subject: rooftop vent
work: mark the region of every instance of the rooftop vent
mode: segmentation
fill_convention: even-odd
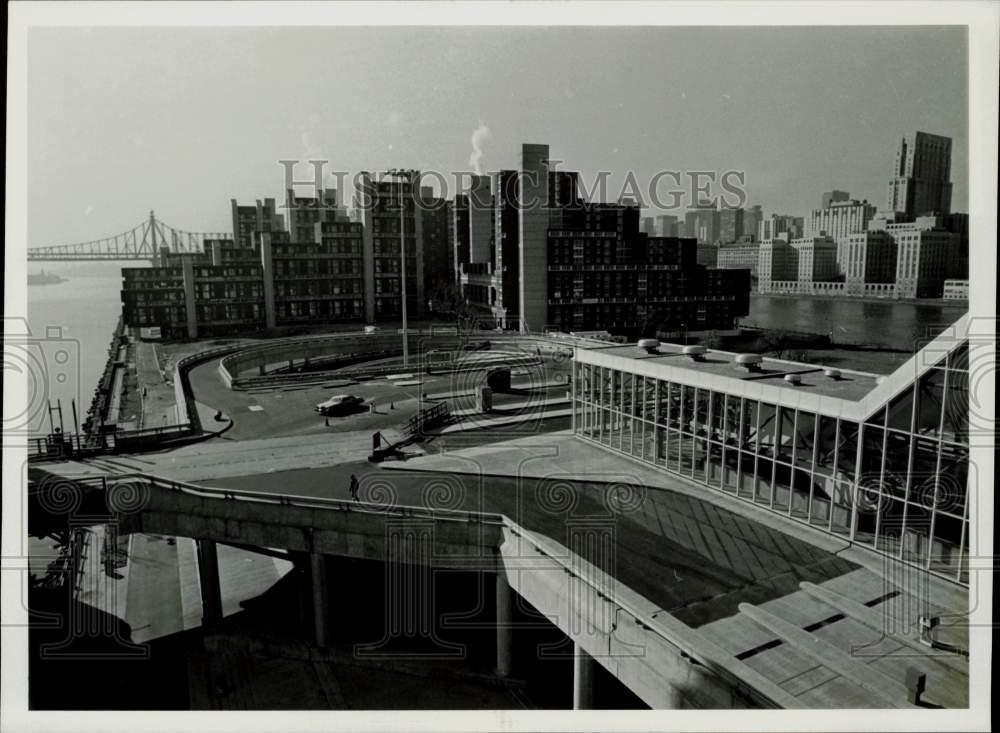
[[[835,380],[840,380],[842,377],[840,369],[830,368],[824,369],[824,376],[830,379]]]
[[[704,361],[704,355],[707,351],[706,347],[702,345],[689,345],[684,347],[682,353],[687,356],[688,356],[694,361]]]
[[[736,357],[734,362],[738,367],[742,367],[751,372],[755,372],[760,371],[760,366],[763,360],[759,354],[741,354]]]
[[[786,374],[784,377],[784,381],[789,384],[794,385],[799,385],[801,382],[801,376],[798,374]]]
[[[652,354],[658,353],[659,344],[659,340],[654,338],[643,338],[638,341],[637,345],[640,349],[644,349],[647,353]]]

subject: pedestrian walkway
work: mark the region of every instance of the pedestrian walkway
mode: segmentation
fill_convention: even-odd
[[[334,467],[341,464],[366,461],[372,451],[372,431],[353,431],[241,441],[229,441],[225,434],[207,441],[187,445],[162,453],[106,456],[91,460],[46,463],[45,471],[70,478],[105,475],[110,471],[117,473],[139,472],[167,477],[180,481],[195,481],[246,476],[284,471]],[[401,442],[405,437],[396,430],[382,430],[383,445]],[[418,446],[412,445],[405,448],[408,455],[420,455],[425,452]]]
[[[137,387],[141,395],[142,413],[141,428],[165,427],[176,423],[175,394],[173,384],[166,381],[160,369],[157,353],[157,346],[154,342],[137,341],[135,351],[135,366],[137,378]]]

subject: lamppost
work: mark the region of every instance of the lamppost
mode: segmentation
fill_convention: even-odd
[[[405,169],[391,169],[385,172],[385,176],[399,180],[400,230],[400,280],[403,352],[403,364],[405,368],[408,364],[407,304],[406,279],[405,226],[405,209],[403,192],[404,182],[411,182],[413,174],[417,171]]]

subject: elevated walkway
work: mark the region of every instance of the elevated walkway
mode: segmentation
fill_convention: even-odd
[[[136,510],[121,517],[128,532],[197,538],[203,619],[208,623],[222,614],[216,545],[224,543],[284,549],[310,558],[314,606],[321,610],[334,595],[322,580],[325,555],[381,560],[393,566],[473,570],[496,576],[498,670],[509,668],[510,629],[503,621],[514,591],[554,622],[574,642],[578,685],[587,685],[587,665],[600,664],[654,708],[814,707],[820,699],[827,707],[908,707],[907,667],[916,667],[929,676],[924,703],[959,705],[968,682],[965,658],[956,655],[943,667],[901,640],[876,649],[869,672],[861,672],[853,648],[897,629],[868,629],[877,637],[859,635],[856,607],[879,610],[905,587],[927,588],[921,604],[892,606],[911,629],[922,612],[964,615],[960,591],[951,597],[933,584],[913,585],[914,578],[887,578],[837,555],[683,492],[643,490],[623,468],[604,460],[604,473],[595,477],[592,466],[577,461],[570,472],[552,473],[543,456],[523,445],[507,445],[507,461],[513,450],[546,479],[512,495],[506,483],[489,486],[471,499],[476,511],[459,509],[464,490],[446,485],[448,474],[377,471],[364,477],[360,502],[292,493],[281,481],[265,491],[207,487],[141,474],[114,476],[114,482],[135,486],[142,500]],[[577,494],[580,511],[568,513],[573,470],[604,487],[604,515]],[[826,605],[785,601],[796,593],[810,593],[822,587],[853,602],[848,614]],[[469,453],[415,459],[409,464],[464,461],[468,468],[488,461],[484,448]],[[790,668],[769,661],[774,651],[802,656]],[[548,454],[570,458],[573,447],[554,442]],[[316,638],[321,645],[327,630],[317,621]],[[386,574],[400,582],[413,579],[407,573]],[[743,630],[728,631],[715,624],[739,624]],[[737,641],[727,646],[720,638],[724,632]],[[905,647],[907,655],[897,660],[892,654]],[[656,534],[653,545],[637,539]],[[513,468],[523,480],[527,471]]]

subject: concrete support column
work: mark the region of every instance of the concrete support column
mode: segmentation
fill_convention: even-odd
[[[196,540],[199,576],[201,589],[202,607],[202,625],[207,628],[215,626],[221,623],[223,617],[220,580],[218,564],[217,546],[215,541],[203,539]]]
[[[573,691],[573,710],[593,709],[593,660],[578,643],[574,642]]]
[[[512,623],[513,611],[513,594],[504,568],[498,558],[498,567],[495,576],[496,608],[496,674],[500,677],[506,677],[511,674],[513,663]]]
[[[187,336],[190,338],[198,338],[198,332],[193,262],[190,257],[184,256],[181,261],[182,263],[182,273],[185,305]]]
[[[260,252],[262,269],[265,319],[266,328],[271,329],[276,327],[276,316],[272,252],[271,233],[260,233]]]
[[[311,551],[310,556],[311,580],[313,609],[314,634],[315,642],[318,646],[326,646],[328,637],[327,615],[328,611],[328,594],[325,555]]]

